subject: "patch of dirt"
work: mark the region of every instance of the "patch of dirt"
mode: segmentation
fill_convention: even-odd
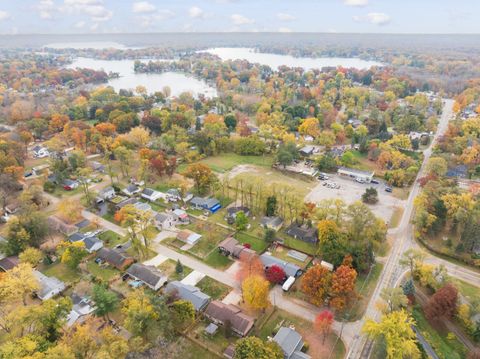
[[[250,173],[254,173],[258,172],[257,168],[255,166],[251,165],[239,165],[232,168],[232,170],[228,172],[228,178],[231,179],[232,179],[240,174],[248,172]],[[224,175],[226,174],[222,174],[222,176]]]
[[[304,341],[308,343],[309,347],[308,354],[313,358],[329,358],[334,345],[335,345],[336,337],[335,335],[328,335],[323,344],[323,335],[320,335],[311,330],[308,330],[300,328],[295,329],[301,334],[304,339]]]

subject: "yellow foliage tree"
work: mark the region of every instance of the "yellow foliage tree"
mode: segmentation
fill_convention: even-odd
[[[269,291],[269,282],[260,275],[253,275],[248,277],[243,281],[242,285],[243,297],[248,306],[254,309],[264,309],[268,307],[269,303],[268,297]]]

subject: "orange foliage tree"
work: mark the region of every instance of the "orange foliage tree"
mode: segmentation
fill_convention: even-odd
[[[332,298],[330,302],[331,306],[338,310],[342,310],[347,304],[350,300],[356,296],[355,289],[355,284],[357,276],[356,270],[352,268],[352,256],[346,256],[342,264],[336,270],[332,277],[332,281],[331,294]]]
[[[301,289],[307,296],[309,300],[312,304],[318,305],[322,305],[330,289],[332,277],[332,275],[330,271],[322,266],[316,265],[307,270],[302,279],[301,285]]]

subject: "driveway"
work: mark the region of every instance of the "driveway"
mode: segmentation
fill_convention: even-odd
[[[202,273],[198,271],[195,270],[188,275],[182,280],[181,281],[182,284],[195,286],[199,281],[205,277],[205,274]]]
[[[168,259],[169,258],[161,254],[158,254],[158,255],[144,262],[143,263],[143,264],[151,266],[157,266],[159,265]]]

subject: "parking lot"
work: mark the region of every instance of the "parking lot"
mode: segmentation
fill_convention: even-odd
[[[377,189],[379,201],[376,205],[369,205],[375,215],[383,219],[388,223],[394,213],[395,207],[402,207],[405,202],[396,198],[391,194],[385,191],[385,184],[358,183],[353,179],[348,178],[337,175],[328,174],[329,179],[322,181],[319,180],[318,183],[305,198],[305,201],[316,203],[326,199],[342,198],[348,205],[356,201],[361,201],[361,197],[366,188],[373,187]]]

